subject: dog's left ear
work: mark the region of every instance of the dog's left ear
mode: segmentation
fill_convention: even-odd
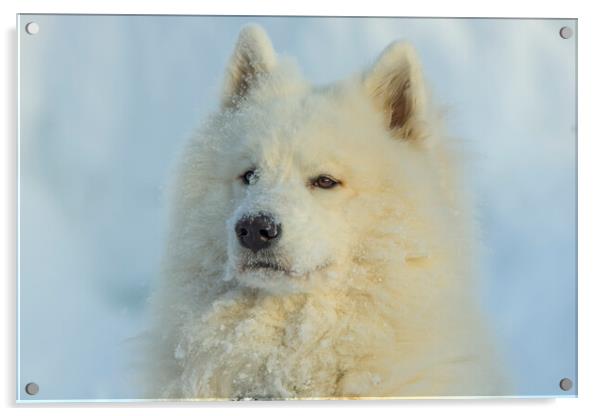
[[[262,77],[264,77],[272,71],[277,63],[277,57],[270,40],[263,28],[255,24],[251,24],[244,27],[241,31],[234,51],[226,71],[225,80],[222,96],[222,108],[234,107],[246,96],[249,91],[260,82]]]
[[[406,42],[394,42],[385,49],[372,67],[364,75],[362,80],[367,91],[373,98],[376,106],[384,113],[385,121],[393,136],[400,139],[416,141],[424,139],[428,134],[425,123],[427,108],[427,98],[420,63],[414,48]]]

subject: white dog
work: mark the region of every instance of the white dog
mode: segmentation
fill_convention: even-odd
[[[156,315],[151,354],[150,396],[174,398],[329,398],[507,394],[476,302],[475,245],[469,194],[463,189],[457,154],[440,130],[440,123],[428,100],[418,59],[410,44],[393,42],[366,72],[326,87],[313,87],[299,75],[293,62],[277,57],[265,32],[255,25],[243,28],[227,71],[221,107],[187,144],[173,188],[170,235],[162,279],[153,299]]]

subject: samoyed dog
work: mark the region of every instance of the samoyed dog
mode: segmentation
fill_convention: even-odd
[[[470,198],[462,183],[460,153],[442,131],[437,112],[431,105],[416,52],[408,43],[392,42],[368,70],[328,86],[313,86],[303,79],[292,60],[277,56],[266,33],[259,26],[247,26],[242,30],[226,71],[221,106],[185,147],[171,191],[170,231],[162,276],[152,300],[156,317],[150,354],[150,397],[159,398],[267,399],[493,395],[507,394],[482,314],[477,305],[476,248]]]

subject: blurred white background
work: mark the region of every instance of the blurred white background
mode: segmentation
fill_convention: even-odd
[[[126,341],[146,327],[146,299],[157,274],[165,228],[163,188],[180,147],[204,115],[216,108],[223,70],[241,26],[251,21],[264,25],[279,53],[295,56],[307,78],[319,84],[337,80],[368,65],[391,40],[405,38],[416,46],[437,102],[448,106],[448,126],[453,136],[464,139],[472,155],[469,171],[476,191],[485,247],[483,301],[520,395],[562,395],[557,383],[564,377],[576,378],[576,197],[575,37],[565,41],[557,34],[561,26],[575,27],[575,21],[545,20],[260,18],[81,16],[22,16],[20,24],[20,342],[19,383],[36,382],[42,387],[35,399],[131,399],[139,396],[138,386],[129,381],[134,353]],[[41,28],[35,36],[25,35],[22,26],[34,19]]]

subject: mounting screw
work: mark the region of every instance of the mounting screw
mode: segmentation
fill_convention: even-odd
[[[31,382],[25,385],[25,391],[27,394],[32,396],[37,394],[39,391],[39,386],[35,383]]]
[[[564,39],[568,39],[572,37],[573,33],[573,29],[567,26],[565,26],[561,28],[559,32],[560,36]]]
[[[39,26],[37,23],[33,22],[26,23],[25,30],[28,34],[33,35],[37,34],[39,31]]]
[[[564,379],[561,379],[559,384],[560,388],[564,391],[568,391],[572,389],[573,383],[571,379],[567,378],[562,378]]]

